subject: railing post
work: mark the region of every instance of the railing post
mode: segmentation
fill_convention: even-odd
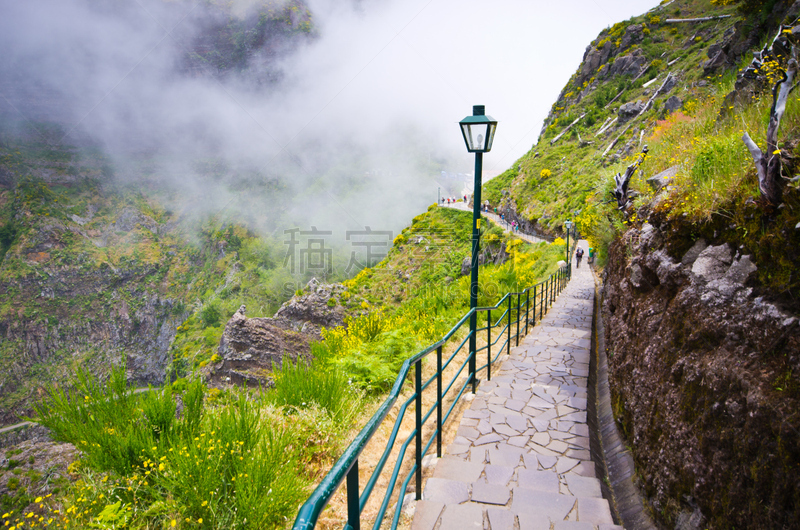
[[[517,300],[516,323],[516,346],[519,346],[520,326],[520,301],[521,297],[520,293],[517,293]]]
[[[441,459],[442,453],[442,417],[443,419],[442,410],[442,346],[440,345],[437,349],[437,457]]]
[[[477,389],[477,323],[476,321],[475,330],[471,332],[472,334],[472,344],[474,345],[471,352],[469,353],[470,357],[470,366],[471,388],[472,394],[475,394]],[[474,318],[477,319],[477,311],[475,311]]]
[[[549,310],[549,289],[550,285],[549,278],[545,281],[544,298],[544,306],[545,304],[544,311],[546,315],[548,308]]]
[[[353,530],[360,530],[359,490],[358,463],[357,459],[346,476],[347,499],[348,515],[348,527]]]
[[[549,278],[545,281],[544,292],[544,311],[545,315],[546,315],[549,308],[549,289],[550,287]]]
[[[491,349],[491,308],[487,312],[487,380],[491,381],[491,366],[492,362]]]
[[[511,355],[510,354],[510,350],[511,328],[511,296],[508,296],[507,325],[507,354]]]
[[[421,500],[422,488],[422,394],[422,362],[420,358],[416,363],[415,370],[415,381],[416,403],[415,419],[416,425],[415,449],[416,467],[416,500]]]
[[[529,327],[530,307],[530,291],[526,289],[526,306],[525,329],[526,337],[529,331]]]
[[[540,298],[539,303],[539,318],[541,322],[542,318],[542,315],[544,298],[545,284],[544,282],[541,283],[542,287],[542,288],[539,293]]]

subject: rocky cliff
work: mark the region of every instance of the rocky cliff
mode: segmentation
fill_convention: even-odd
[[[654,519],[664,528],[791,528],[800,516],[800,342],[800,277],[800,191],[797,186],[799,133],[796,91],[788,100],[782,122],[774,117],[776,84],[795,73],[790,57],[800,49],[800,1],[748,2],[675,0],[605,29],[587,48],[582,62],[553,105],[537,144],[510,169],[487,184],[483,195],[509,217],[550,235],[563,234],[564,221],[571,219],[597,252],[603,283],[602,316],[614,413],[630,448]],[[780,169],[783,196],[777,203],[764,196],[753,160],[760,149],[742,141],[746,132],[762,147],[769,114],[777,140],[767,140],[771,163]],[[623,173],[634,177],[621,185]]]
[[[341,294],[347,292],[343,284],[324,284],[313,278],[302,291],[283,304],[272,318],[247,318],[245,305],[241,306],[226,324],[219,345],[216,360],[206,371],[207,377],[217,385],[240,384],[270,387],[272,383],[272,371],[282,367],[284,361],[296,362],[300,359],[307,361],[311,359],[310,342],[321,339],[321,329],[345,325],[347,316],[359,314],[362,297]]]
[[[602,304],[612,397],[616,416],[627,437],[654,510],[669,524],[693,514],[695,520],[712,527],[789,528],[800,518],[800,415],[800,390],[796,376],[800,371],[800,327],[797,313],[763,297],[752,286],[757,267],[749,255],[727,243],[697,239],[690,247],[672,223],[659,223],[654,221],[628,231],[613,247],[604,275],[605,295]]]

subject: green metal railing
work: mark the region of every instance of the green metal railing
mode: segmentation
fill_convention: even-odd
[[[305,503],[301,506],[292,530],[307,530],[315,527],[317,518],[346,478],[348,518],[346,529],[361,530],[360,516],[396,444],[399,431],[410,405],[415,404],[415,428],[402,443],[377,516],[372,526],[373,530],[380,528],[392,497],[398,485],[398,479],[409,445],[414,441],[414,462],[400,486],[398,499],[403,500],[412,477],[416,483],[416,500],[422,499],[422,460],[435,441],[437,458],[442,456],[442,432],[445,424],[467,388],[474,393],[478,382],[476,373],[486,368],[487,379],[491,379],[492,365],[504,350],[509,354],[512,340],[519,346],[521,330],[520,321],[524,319],[524,337],[530,326],[541,320],[560,292],[565,288],[571,276],[571,261],[544,281],[520,292],[508,293],[494,306],[471,309],[443,338],[405,361],[387,398],[349,446]],[[401,404],[387,444],[374,470],[359,495],[358,459],[362,451],[395,404],[413,365],[415,393]],[[443,358],[443,348],[468,321],[474,312],[486,312],[486,326],[475,330],[475,334],[486,333],[486,345],[471,351],[446,386],[443,374],[468,342],[473,332],[468,332],[449,357]],[[422,359],[435,352],[437,372],[423,383],[422,377]],[[469,360],[486,350],[486,363],[459,381],[463,371],[468,370]],[[422,395],[435,382],[436,401],[429,410],[423,412]],[[427,441],[423,440],[423,426],[435,415],[435,430]],[[401,513],[401,502],[397,502],[392,519],[391,528],[396,529]],[[443,399],[452,390],[456,395],[445,413]],[[503,310],[499,318],[492,323],[492,311]],[[493,337],[493,330],[502,326],[499,332]]]

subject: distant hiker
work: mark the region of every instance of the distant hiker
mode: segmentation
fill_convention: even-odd
[[[583,249],[579,247],[576,251],[576,268],[580,268],[580,264],[583,254]]]
[[[448,206],[450,203],[450,199],[448,196],[447,201]]]
[[[464,195],[464,203],[467,203],[467,197],[468,196]]]
[[[497,212],[497,207],[495,207],[494,209],[494,213],[496,216]]]

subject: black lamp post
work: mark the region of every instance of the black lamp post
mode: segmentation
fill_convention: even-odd
[[[569,240],[570,242],[570,230],[573,224],[570,220],[566,220],[564,223],[566,230],[567,239],[566,240],[566,259],[567,265],[568,277],[571,277],[571,264],[570,245]]]
[[[570,230],[572,226],[572,222],[569,220],[564,221],[564,225],[566,229],[567,240],[566,241],[566,260],[569,264],[570,260],[570,248],[569,244]]]
[[[491,150],[497,123],[492,117],[485,115],[485,105],[474,105],[473,110],[473,115],[466,117],[459,122],[468,152],[475,153],[474,192],[473,203],[471,273],[470,292],[470,309],[477,308],[478,292],[478,262],[479,250],[481,189],[482,179],[482,154]],[[470,321],[470,337],[469,344],[470,354],[469,369],[472,380],[472,389],[475,393],[477,382],[475,374],[476,370],[476,341],[477,313],[473,312]]]

